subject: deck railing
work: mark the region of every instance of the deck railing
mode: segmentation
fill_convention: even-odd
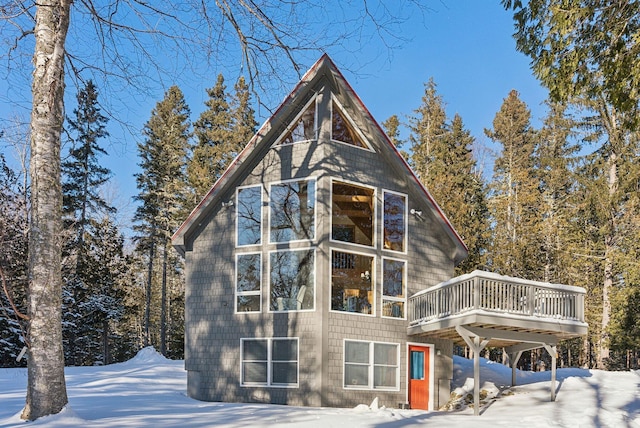
[[[408,313],[410,325],[453,316],[476,310],[512,314],[517,316],[549,318],[584,322],[584,289],[572,286],[531,281],[501,276],[483,271],[475,271],[471,273],[437,285],[411,297],[408,303]]]

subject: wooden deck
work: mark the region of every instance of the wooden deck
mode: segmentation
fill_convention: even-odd
[[[584,320],[584,306],[585,290],[579,287],[531,281],[499,275],[482,271],[475,271],[469,274],[454,278],[411,296],[408,303],[409,328],[408,334],[451,339],[458,344],[466,344],[465,338],[460,335],[460,327],[486,339],[486,346],[512,346],[519,343],[539,343],[555,344],[560,340],[581,336],[587,334],[587,325]]]

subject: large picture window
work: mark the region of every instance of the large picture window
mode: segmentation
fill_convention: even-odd
[[[387,258],[383,258],[382,305],[382,317],[405,318],[406,290],[406,268],[405,270],[406,262],[402,260],[396,260]]]
[[[237,189],[236,202],[237,209],[236,210],[237,217],[236,226],[236,241],[238,246],[255,245],[261,244],[262,221],[262,190],[261,186],[252,186],[250,187],[242,187]]]
[[[315,236],[315,196],[316,182],[314,178],[309,180],[300,180],[278,183],[270,185],[270,241],[275,243],[302,240],[313,240]]]
[[[246,386],[255,386],[253,385],[292,387],[298,386],[299,359],[298,338],[271,338],[267,339],[241,339],[241,385]]]
[[[374,257],[366,255],[352,253],[333,250],[332,255],[331,278],[331,310],[371,315],[374,314],[374,274],[373,270],[374,266]]]
[[[384,191],[383,231],[383,249],[401,252],[406,252],[407,199],[405,195]]]
[[[314,278],[315,262],[315,251],[310,249],[298,250],[275,251],[270,253],[270,311],[277,311],[313,310],[315,303],[315,282]]]
[[[345,340],[344,345],[344,379],[343,384],[345,388],[399,390],[399,344]]]
[[[336,181],[332,181],[332,197],[331,240],[352,243],[367,246],[374,246],[375,193],[374,189]]]
[[[261,311],[261,253],[252,253],[250,254],[238,254],[236,257],[236,312],[257,312]]]

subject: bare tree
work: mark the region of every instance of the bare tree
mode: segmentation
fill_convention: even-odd
[[[21,417],[31,420],[60,411],[67,403],[61,333],[61,214],[60,151],[64,112],[65,84],[89,79],[111,85],[106,93],[118,94],[129,103],[134,88],[141,92],[166,79],[172,83],[187,67],[204,75],[214,66],[235,62],[254,90],[264,93],[272,82],[287,83],[286,78],[298,78],[306,61],[311,62],[319,52],[334,44],[355,51],[377,39],[389,50],[401,41],[402,22],[423,8],[418,0],[407,0],[388,6],[384,1],[264,0],[156,2],[137,0],[112,0],[104,3],[91,0],[2,0],[0,4],[0,31],[8,42],[2,58],[7,61],[6,77],[14,89],[31,79],[31,193],[29,316],[29,353],[27,402]],[[33,51],[33,74],[27,77],[22,70],[28,70],[29,50]]]

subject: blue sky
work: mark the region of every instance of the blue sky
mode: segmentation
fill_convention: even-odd
[[[431,0],[424,14],[414,13],[402,26],[400,35],[405,41],[390,53],[382,44],[375,41],[355,51],[341,47],[327,48],[328,53],[373,115],[380,123],[395,113],[405,120],[420,104],[425,84],[432,76],[437,84],[438,91],[445,101],[449,118],[458,113],[479,144],[494,149],[484,134],[484,128],[491,127],[493,118],[511,89],[516,89],[532,111],[534,125],[538,125],[545,112],[543,104],[547,93],[531,74],[528,58],[515,50],[512,15],[500,6],[499,1],[455,0]],[[123,127],[112,119],[109,125],[111,140],[105,145],[111,156],[103,159],[105,165],[113,171],[113,192],[119,193],[117,204],[125,217],[130,217],[134,209],[130,201],[137,192],[133,175],[138,171],[137,144],[142,138],[139,132],[148,119],[155,104],[162,99],[163,93],[173,82],[165,81],[147,94],[125,98],[114,111],[133,133],[123,132]],[[194,122],[203,109],[206,98],[205,89],[214,85],[217,73],[222,72],[230,89],[237,76],[230,73],[229,69],[209,70],[206,78],[182,72],[174,78],[185,94]],[[0,84],[0,125],[4,125],[8,117],[16,112],[28,118],[28,95],[16,105],[15,89],[5,82]],[[75,106],[75,88],[69,84],[67,94],[67,115]],[[270,108],[274,108],[293,86],[269,97],[274,101]],[[265,108],[258,108],[257,112],[261,124],[269,113]],[[485,152],[485,174],[490,173],[491,163]],[[315,53],[304,61],[311,65],[321,54]],[[0,140],[0,149],[8,154],[11,150]]]

